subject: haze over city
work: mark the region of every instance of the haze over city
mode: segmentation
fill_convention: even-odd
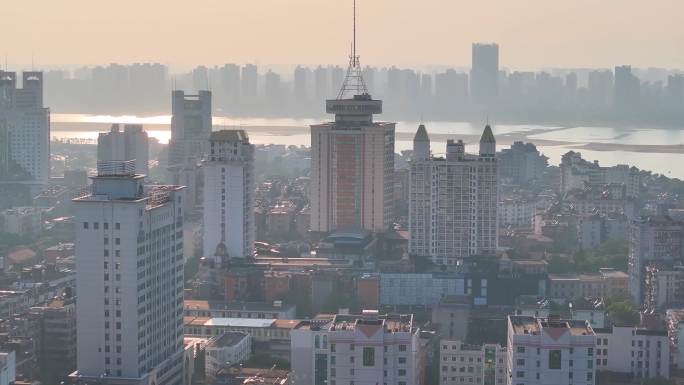
[[[6,2],[0,15],[0,24],[6,37],[0,50],[14,66],[30,66],[32,55],[39,66],[76,66],[108,63],[159,62],[171,65],[174,70],[186,70],[197,64],[247,63],[251,62],[281,64],[344,64],[350,41],[349,26],[350,6],[343,0],[233,1],[201,0],[190,3],[177,0],[127,0],[112,2],[74,0],[33,2],[21,1]],[[684,3],[677,0],[658,0],[645,2],[640,0],[529,0],[515,1],[373,0],[359,3],[359,47],[364,64],[379,66],[420,67],[428,65],[468,66],[471,41],[499,42],[508,68],[530,70],[551,67],[585,67],[608,68],[624,63],[642,67],[684,68],[684,27],[679,16],[684,14]]]
[[[3,4],[1,8],[0,85],[0,385],[684,385],[684,3],[680,1],[586,0],[423,0],[278,0],[116,1],[52,0]]]

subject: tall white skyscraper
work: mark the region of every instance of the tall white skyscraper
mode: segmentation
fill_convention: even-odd
[[[148,385],[183,384],[183,257],[182,231],[183,223],[182,200],[183,186],[143,186],[144,175],[134,173],[133,161],[98,163],[98,174],[93,180],[91,193],[73,200],[76,225],[77,311],[77,371],[70,376],[75,380],[93,381],[98,383]]]
[[[466,154],[464,142],[448,140],[445,157],[433,157],[430,152],[430,141],[424,125],[420,125],[414,138],[413,157],[410,165],[409,228],[409,253],[416,255],[430,257],[435,264],[456,265],[459,260],[474,256],[495,254],[497,246],[497,206],[498,198],[496,144],[490,125],[486,126],[480,140],[479,155]]]
[[[125,124],[121,132],[119,124],[113,124],[109,133],[100,133],[98,137],[98,146],[97,150],[98,154],[97,161],[104,161],[129,160],[135,160],[135,173],[148,175],[149,171],[148,163],[149,161],[149,144],[148,135],[140,124]]]
[[[255,201],[254,148],[249,142],[247,134],[242,130],[220,130],[212,133],[210,138],[209,155],[203,163],[204,186],[203,240],[204,256],[213,257],[218,266],[228,262],[228,258],[236,257],[241,258],[251,257],[254,249],[255,233],[254,209]]]
[[[49,109],[43,106],[43,72],[24,72],[22,78],[22,88],[17,88],[17,74],[13,72],[5,72],[0,70],[0,181],[19,181],[25,183],[34,183],[38,185],[47,185],[50,172],[50,116]]]

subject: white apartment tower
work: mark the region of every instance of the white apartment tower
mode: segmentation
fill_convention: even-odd
[[[50,169],[50,114],[49,109],[43,106],[43,72],[24,72],[22,76],[22,88],[17,88],[17,73],[0,71],[0,181],[14,181],[44,186],[48,184]]]
[[[203,238],[204,256],[213,257],[218,266],[234,257],[242,258],[251,257],[254,249],[255,233],[254,207],[255,203],[254,146],[250,144],[247,134],[242,130],[222,130],[211,133],[208,158],[203,162],[204,187]]]
[[[497,213],[498,197],[496,144],[490,125],[486,126],[480,140],[479,155],[465,154],[465,144],[461,141],[448,140],[446,148],[446,156],[432,156],[430,149],[430,141],[424,125],[420,125],[414,139],[414,152],[410,167],[409,226],[409,253],[416,255],[430,257],[435,264],[454,265],[460,260],[474,256],[495,254],[497,247]]]
[[[183,219],[182,204],[183,186],[143,186],[144,175],[134,173],[133,161],[98,162],[98,175],[93,177],[92,193],[73,199],[76,226],[77,308],[77,371],[70,376],[76,381],[118,384],[146,385],[183,384],[183,251],[182,237]]]
[[[396,314],[378,315],[376,311],[366,311],[361,315],[335,315],[333,319],[320,319],[302,322],[290,332],[293,385],[374,385],[378,384],[415,385],[421,384],[421,369],[426,363],[421,361],[421,349],[419,330],[413,322],[413,316]]]
[[[148,175],[149,171],[148,163],[149,161],[149,142],[148,135],[143,129],[142,125],[136,124],[125,124],[122,132],[119,124],[113,124],[109,133],[100,133],[98,137],[97,160],[100,161],[135,160],[135,173]]]
[[[551,316],[547,319],[528,316],[508,316],[508,354],[507,371],[508,385],[572,385],[576,384],[591,385],[595,383],[595,362],[596,336],[588,321],[564,320]]]

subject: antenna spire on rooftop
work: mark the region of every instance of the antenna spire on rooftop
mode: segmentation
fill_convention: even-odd
[[[337,96],[337,99],[343,99],[350,91],[354,97],[354,95],[368,95],[369,93],[363,77],[359,57],[356,53],[356,0],[353,0],[353,31],[352,50],[346,75],[341,88]]]

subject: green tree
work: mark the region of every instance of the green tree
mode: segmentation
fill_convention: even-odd
[[[633,304],[629,301],[621,301],[617,302],[612,302],[607,308],[609,316],[613,323],[619,325],[632,326],[637,325],[640,321],[640,315],[638,311],[634,308]]]

